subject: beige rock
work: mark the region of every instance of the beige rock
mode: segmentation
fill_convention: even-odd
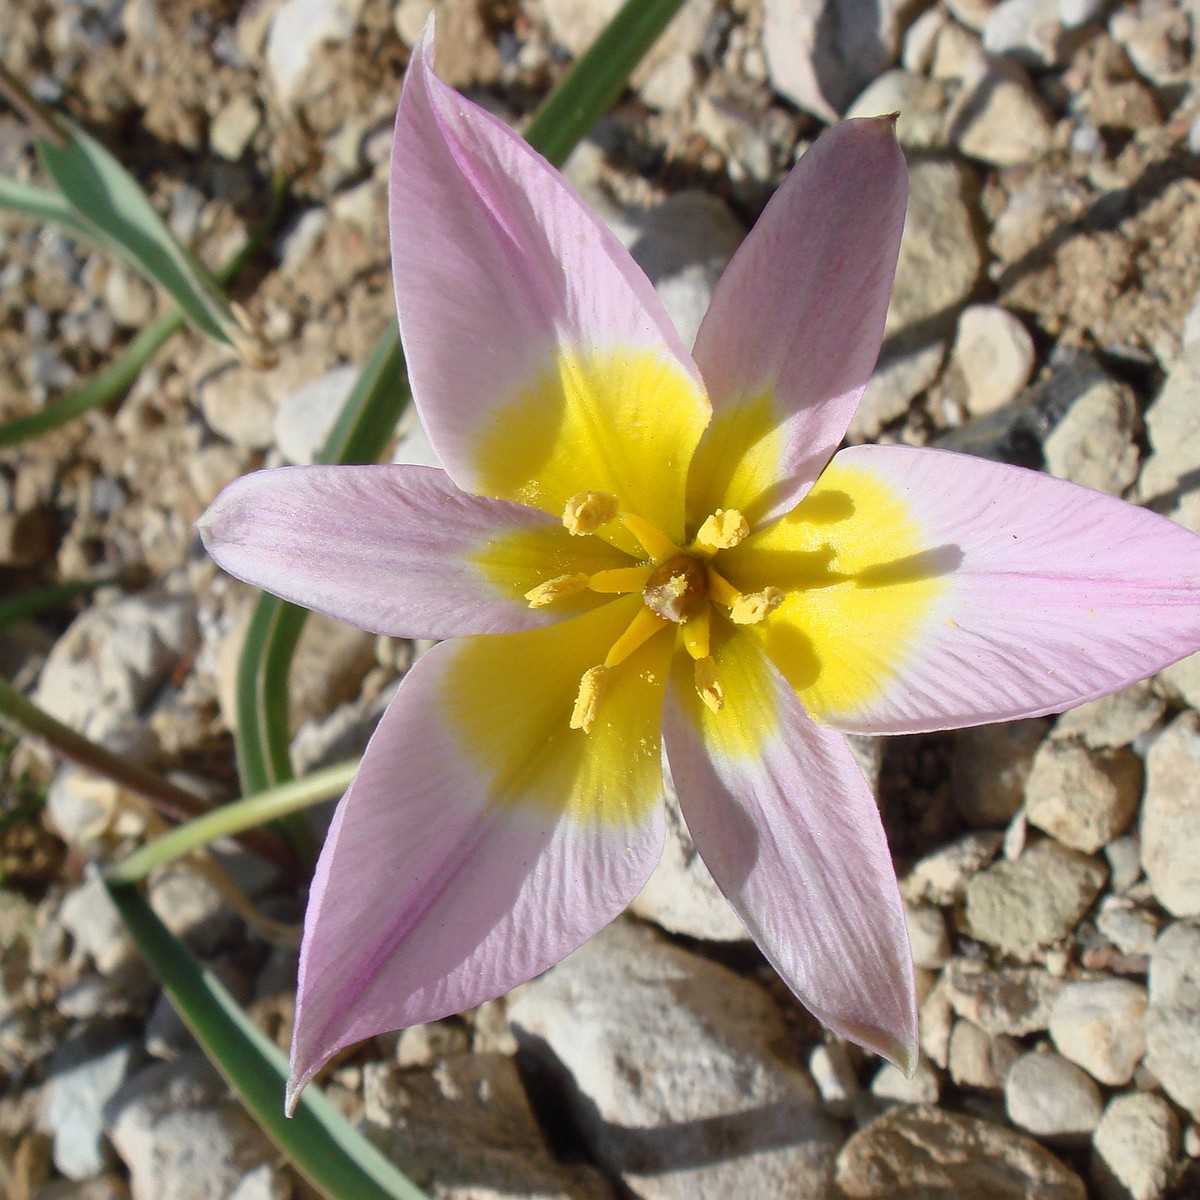
[[[1127,829],[1135,817],[1142,788],[1143,772],[1141,760],[1128,749],[1093,751],[1069,741],[1052,737],[1039,749],[1030,772],[1026,792],[1026,814],[1028,821],[1070,848],[1092,854]]]
[[[1141,819],[1142,862],[1156,899],[1174,916],[1200,915],[1200,793],[1195,786],[1200,765],[1200,716],[1190,710],[1177,717],[1152,746],[1147,758],[1145,794]]]
[[[1051,1013],[1050,1034],[1059,1052],[1083,1068],[1099,1082],[1110,1085],[1123,1085],[1131,1079],[1145,1049],[1144,1023],[1147,1004],[1146,988],[1130,980],[1111,978],[1067,982],[1056,997]]]
[[[998,305],[969,305],[960,315],[950,362],[961,372],[966,390],[966,403],[970,412],[977,416],[992,412],[1015,399],[1030,379],[1035,363],[1035,355],[1032,337],[1018,317]]]
[[[994,1200],[1085,1200],[1085,1187],[1079,1177],[1031,1138],[992,1123],[926,1106],[895,1107],[850,1138],[838,1157],[835,1180],[841,1196],[851,1200],[896,1200],[897,1196],[920,1200],[966,1200],[969,1196]]]

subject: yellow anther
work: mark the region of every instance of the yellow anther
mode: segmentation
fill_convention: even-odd
[[[742,514],[736,509],[718,509],[701,524],[695,539],[694,548],[698,553],[713,554],[722,549],[729,549],[737,545],[749,535],[750,529],[748,523]]]
[[[587,589],[590,577],[584,572],[559,576],[539,584],[524,594],[530,608],[535,609],[547,607],[558,601],[577,595]]]
[[[730,614],[732,620],[735,624],[746,625],[758,623],[779,606],[784,598],[784,593],[776,587],[768,587],[759,592],[746,594],[739,597],[731,607]]]
[[[602,684],[609,669],[602,665],[590,668],[582,676],[570,721],[570,728],[582,730],[586,733],[590,731],[596,719],[600,698]]]
[[[717,678],[714,660],[707,656],[694,661],[694,678],[696,690],[704,704],[714,713],[719,713],[724,705],[723,690]]]
[[[580,492],[570,498],[565,505],[561,522],[570,534],[577,536],[592,534],[615,518],[618,512],[618,502],[616,497],[610,494],[599,492]]]

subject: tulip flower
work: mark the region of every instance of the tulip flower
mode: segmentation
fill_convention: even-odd
[[[466,1010],[546,970],[619,914],[655,869],[663,841],[663,749],[697,850],[758,946],[803,1004],[832,1029],[911,1070],[917,1051],[914,979],[903,911],[875,800],[842,734],[923,732],[1052,713],[1113,691],[1200,647],[1200,539],[1158,515],[1042,474],[937,450],[883,445],[837,450],[878,354],[903,222],[907,174],[889,119],[846,121],[819,137],[783,184],[723,275],[690,355],[643,273],[561,177],[513,132],[436,79],[429,36],[413,51],[396,122],[389,203],[399,326],[419,415],[445,470],[397,465],[271,469],[233,482],[201,521],[207,548],[226,571],[278,595],[383,635],[442,639],[404,677],[333,820],[311,889],[300,968],[291,1096],[338,1050],[368,1036]]]

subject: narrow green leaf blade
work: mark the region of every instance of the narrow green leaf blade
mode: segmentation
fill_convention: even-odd
[[[72,122],[59,121],[69,137],[61,147],[40,138],[38,147],[44,166],[81,223],[93,239],[115,251],[162,288],[174,299],[189,320],[199,329],[217,340],[243,347],[248,339],[226,298],[207,270],[177,241],[133,177],[107,150]]]
[[[151,966],[178,1013],[264,1133],[315,1188],[333,1200],[424,1200],[428,1198],[336,1111],[315,1086],[305,1090],[291,1119],[284,1116],[284,1091],[288,1068],[282,1052],[255,1027],[218,980],[203,968],[162,923],[141,895],[134,888],[105,885],[137,946]]]
[[[78,218],[74,210],[59,192],[21,183],[8,177],[0,176],[0,207],[24,214],[44,224],[57,225],[73,237],[95,240],[95,232],[89,225]]]
[[[631,74],[681,7],[685,0],[627,0],[598,38],[576,62],[541,107],[525,132],[526,141],[559,167],[623,91]]]

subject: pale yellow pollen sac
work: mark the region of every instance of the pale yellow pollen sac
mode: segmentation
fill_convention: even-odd
[[[588,669],[582,676],[569,724],[571,729],[579,729],[586,733],[590,731],[595,722],[599,706],[602,684],[610,668],[600,665]]]
[[[714,554],[720,550],[733,548],[749,535],[750,529],[745,517],[736,509],[717,509],[701,526],[695,538],[694,547],[699,553]]]
[[[712,657],[707,656],[694,661],[694,676],[695,686],[701,700],[714,714],[720,712],[724,706],[723,690],[717,678],[715,663]]]
[[[784,593],[777,587],[770,586],[758,592],[743,594],[736,599],[729,610],[732,622],[739,625],[748,625],[758,623],[778,607],[784,598]]]
[[[590,576],[584,572],[559,576],[539,584],[525,593],[524,598],[531,609],[540,609],[579,594],[588,588]]]
[[[571,497],[565,505],[562,518],[562,523],[569,533],[575,536],[583,536],[595,533],[599,529],[614,520],[618,513],[618,502],[616,497],[608,493],[596,492],[580,492]]]

